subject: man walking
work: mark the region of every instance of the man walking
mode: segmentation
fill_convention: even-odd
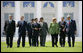
[[[33,35],[34,39],[33,37],[34,42],[33,40],[33,45],[38,47],[39,45],[38,39],[40,27],[40,23],[39,25],[38,20],[39,19],[35,18],[35,21],[32,27],[33,29]]]
[[[13,38],[15,31],[16,27],[15,29],[15,22],[12,18],[12,16],[9,16],[9,20],[8,20],[5,22],[4,31],[6,35],[6,39],[7,49],[10,45],[10,48],[12,48],[13,42]]]
[[[40,34],[40,46],[45,46],[46,37],[48,30],[48,26],[46,22],[45,23],[43,17],[41,17],[40,20],[40,27],[41,25]]]
[[[71,37],[72,39],[72,47],[74,47],[75,40],[76,28],[76,24],[75,20],[72,20],[69,15],[67,18],[67,21],[68,19],[66,26],[66,30],[68,37],[68,43],[70,48],[71,46]]]
[[[24,21],[24,16],[22,16],[20,21],[18,21],[17,27],[19,27],[18,34],[19,34],[17,42],[17,47],[20,47],[20,42],[22,36],[22,47],[25,47],[25,38],[27,27],[27,23],[28,22]]]
[[[30,23],[27,24],[28,35],[29,43],[30,46],[33,46],[33,40],[34,42],[33,37],[34,39],[33,35],[33,31],[32,26],[34,23],[34,19],[32,19]]]
[[[64,21],[64,17],[62,17],[60,23],[59,21],[60,31],[60,43],[61,47],[64,47],[65,46],[65,42],[66,30],[66,22]]]

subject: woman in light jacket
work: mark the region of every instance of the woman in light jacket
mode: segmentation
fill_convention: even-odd
[[[53,18],[51,24],[50,22],[49,33],[51,34],[52,40],[52,46],[53,48],[55,43],[56,47],[58,47],[57,43],[58,41],[58,35],[60,31],[59,28],[59,24],[57,22],[56,18]]]

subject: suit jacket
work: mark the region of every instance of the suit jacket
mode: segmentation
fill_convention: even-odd
[[[33,33],[39,33],[39,28],[41,28],[41,27],[39,23],[35,23],[32,25]],[[38,28],[38,30],[35,30],[35,28]]]
[[[6,22],[5,20],[4,30],[6,34],[7,36],[7,34],[10,35],[14,35],[16,27],[15,26],[15,21],[13,19],[10,24],[9,20],[7,20]]]
[[[28,34],[32,34],[32,30],[33,32],[32,27],[33,24],[31,22],[27,24],[27,28]]]
[[[18,33],[22,35],[26,35],[27,26],[27,22],[25,21],[24,20],[22,25],[21,21],[18,21],[17,27],[19,27]]]
[[[54,22],[50,23],[49,32],[51,34],[59,34],[60,32],[59,28],[59,24],[57,23],[52,23]]]
[[[63,22],[59,22],[60,32],[67,32],[66,31],[66,22],[65,21]],[[65,31],[63,31],[63,30],[64,30]]]
[[[69,27],[67,23],[66,25],[66,29],[68,29],[68,32],[66,33],[70,34],[74,34],[77,29],[76,28],[76,24],[75,20],[71,20]]]
[[[43,22],[43,26],[41,26],[40,35],[42,36],[46,36],[48,31],[48,24],[45,22]]]

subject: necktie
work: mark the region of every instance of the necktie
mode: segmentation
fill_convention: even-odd
[[[11,20],[8,22],[11,23]]]
[[[34,24],[37,26],[37,23]]]
[[[31,27],[32,29],[32,24],[34,23],[31,23]]]
[[[22,27],[23,25],[23,21],[21,21]]]
[[[69,24],[70,26],[70,22],[69,20]]]

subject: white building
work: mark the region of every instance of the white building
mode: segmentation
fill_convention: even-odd
[[[58,21],[58,23],[63,15],[66,19],[67,14],[68,15],[70,15],[72,19],[74,19],[76,21],[77,29],[77,35],[75,36],[80,37],[82,37],[82,1],[1,1],[1,36],[5,36],[2,34],[5,20],[7,20],[9,15],[12,15],[14,19],[16,22],[19,21],[21,16],[24,16],[26,21],[28,22],[33,18],[38,18],[39,20],[40,17],[44,17],[44,19],[48,24],[49,26],[49,24],[52,20],[53,17],[56,17]],[[17,35],[17,29],[15,35],[16,37]]]

